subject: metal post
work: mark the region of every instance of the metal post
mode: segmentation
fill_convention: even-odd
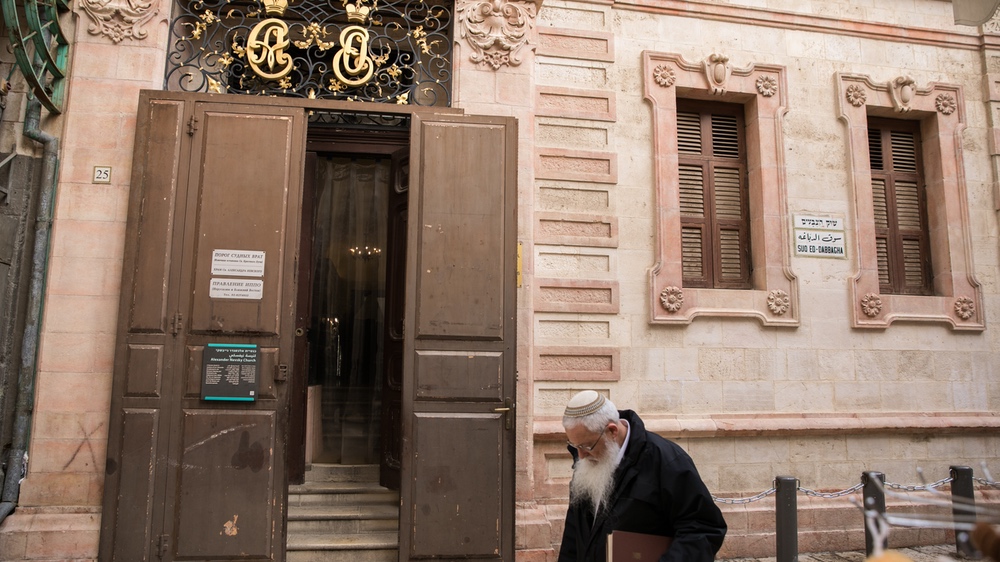
[[[881,514],[885,514],[886,508],[884,489],[885,475],[880,472],[870,471],[862,473],[862,478],[864,501],[864,511],[873,510]],[[866,556],[871,556],[874,550],[875,542],[875,538],[872,531],[867,523],[867,517],[865,517],[865,540]],[[887,540],[882,539],[883,543],[880,548],[884,549],[888,547]],[[878,484],[874,483],[877,479]]]
[[[975,501],[973,479],[973,469],[965,466],[950,466],[950,474],[952,479],[951,486],[953,505],[953,517],[956,522],[960,520],[975,521]],[[978,552],[972,542],[969,531],[955,529],[956,551],[959,557],[966,558],[978,558]]]
[[[798,482],[796,478],[789,476],[779,476],[775,478],[776,498],[776,508],[775,512],[776,526],[776,562],[798,562],[797,551],[798,546],[797,535],[797,496]]]

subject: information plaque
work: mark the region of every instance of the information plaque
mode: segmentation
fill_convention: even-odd
[[[257,344],[210,343],[205,346],[203,363],[202,400],[225,401],[254,401],[257,395],[258,385],[259,358]]]

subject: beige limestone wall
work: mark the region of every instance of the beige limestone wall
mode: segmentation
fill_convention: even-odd
[[[892,482],[917,483],[916,467],[923,468],[931,481],[947,476],[951,464],[1000,467],[996,412],[1000,407],[1000,353],[997,219],[991,141],[978,30],[953,25],[950,3],[931,1],[877,3],[804,1],[716,2],[581,2],[547,0],[538,14],[539,45],[535,61],[536,90],[548,100],[536,113],[535,136],[539,154],[564,156],[563,174],[541,175],[545,162],[536,160],[533,272],[545,281],[571,281],[581,288],[615,285],[620,307],[603,313],[577,305],[557,311],[533,302],[534,364],[531,417],[534,437],[535,500],[552,525],[551,543],[558,545],[570,468],[558,421],[564,403],[577,389],[594,388],[609,394],[619,407],[636,409],[656,431],[677,440],[691,452],[714,494],[747,495],[768,489],[778,474],[793,474],[807,488],[837,490],[856,485],[863,470],[884,471]],[[787,109],[781,126],[783,166],[789,229],[794,214],[842,217],[847,223],[848,259],[797,257],[786,247],[798,289],[798,327],[764,327],[755,319],[698,317],[687,325],[666,326],[650,324],[649,271],[655,260],[656,214],[652,106],[643,97],[642,52],[673,53],[696,65],[713,54],[725,54],[734,69],[766,64],[785,68]],[[942,323],[897,322],[882,330],[852,329],[849,283],[858,272],[848,136],[838,112],[836,73],[863,74],[882,84],[906,74],[921,88],[935,81],[962,87],[966,122],[961,144],[974,274],[982,289],[987,329],[963,334]],[[758,531],[736,524],[730,545],[765,555],[774,543],[746,538]],[[572,112],[582,95],[611,101],[608,109]],[[549,348],[573,358],[545,371],[537,361]],[[523,558],[554,556],[540,540],[524,550]],[[594,174],[594,155],[602,155],[609,173]],[[809,545],[828,545],[817,530]],[[562,47],[573,36],[573,49]]]
[[[43,115],[43,129],[60,138],[59,172],[39,356],[28,476],[23,482],[17,510],[5,520],[0,535],[0,558],[7,560],[34,559],[96,559],[103,488],[115,336],[135,119],[139,90],[161,87],[166,43],[166,16],[170,4],[164,1],[157,17],[134,30],[149,32],[145,39],[127,37],[116,43],[109,34],[91,33],[93,22],[77,4],[66,101],[61,123]],[[112,166],[111,184],[92,184],[94,166]]]

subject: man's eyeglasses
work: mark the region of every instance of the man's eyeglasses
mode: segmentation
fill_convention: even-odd
[[[576,445],[568,441],[567,442],[568,446],[575,448],[579,451],[583,451],[587,453],[591,453],[594,448],[598,445],[607,429],[606,425],[601,432],[599,436],[594,442],[594,443],[588,446],[582,445]]]

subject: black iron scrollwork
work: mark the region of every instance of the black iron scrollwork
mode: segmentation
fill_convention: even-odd
[[[165,73],[165,88],[170,90],[316,98],[449,107],[451,99],[453,13],[450,2],[394,0],[262,0],[176,0]]]

